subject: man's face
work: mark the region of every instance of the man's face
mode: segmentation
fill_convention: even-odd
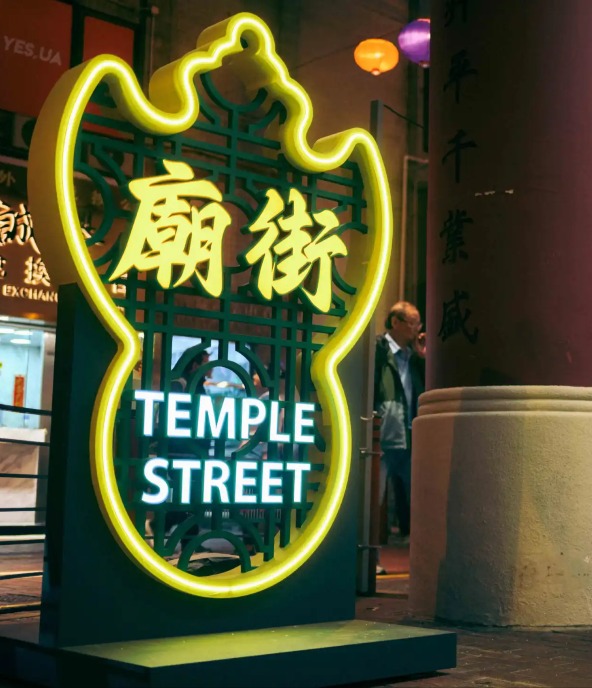
[[[390,334],[400,346],[410,346],[414,341],[421,330],[422,325],[419,313],[416,309],[408,309],[401,315],[393,315],[391,319],[391,325]]]

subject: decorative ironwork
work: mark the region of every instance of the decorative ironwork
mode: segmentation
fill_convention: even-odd
[[[287,547],[304,523],[324,479],[323,454],[325,439],[316,433],[314,445],[265,443],[263,425],[243,444],[222,438],[211,441],[207,454],[233,462],[236,458],[259,457],[266,450],[268,458],[312,462],[304,503],[275,505],[179,504],[176,480],[169,474],[173,501],[149,507],[139,499],[144,489],[143,468],[149,456],[167,456],[180,448],[165,433],[163,418],[156,418],[154,438],[144,437],[138,429],[141,422],[133,397],[134,387],[169,392],[177,373],[172,360],[175,337],[192,337],[195,352],[217,349],[216,359],[204,360],[188,377],[186,391],[202,392],[212,370],[222,368],[233,372],[236,381],[231,393],[251,397],[263,395],[280,402],[289,416],[294,401],[315,402],[315,391],[310,375],[310,360],[345,314],[344,297],[355,292],[340,271],[344,264],[337,256],[333,262],[330,306],[323,315],[303,293],[306,286],[313,288],[319,278],[319,266],[309,266],[300,289],[281,297],[276,291],[265,300],[254,282],[254,268],[241,257],[255,241],[248,228],[263,208],[269,188],[287,200],[291,189],[298,189],[311,215],[331,210],[340,222],[333,235],[346,243],[348,231],[365,233],[361,178],[357,165],[349,162],[330,174],[308,174],[288,164],[277,141],[268,132],[284,122],[285,110],[262,89],[247,104],[236,104],[223,97],[208,74],[200,76],[200,116],[192,128],[182,134],[167,137],[145,134],[116,116],[107,87],[98,88],[77,139],[75,171],[93,182],[100,199],[82,219],[96,266],[106,283],[113,274],[138,210],[138,198],[130,191],[130,181],[165,173],[164,161],[182,162],[191,167],[196,178],[211,181],[222,194],[222,204],[232,220],[222,239],[223,283],[219,298],[204,295],[203,282],[194,275],[173,289],[161,286],[153,270],[142,272],[132,269],[114,279],[118,292],[114,300],[144,341],[140,372],[129,378],[118,412],[114,454],[119,491],[136,528],[160,555],[184,570],[203,576],[239,566],[243,573],[274,557],[277,547]],[[220,558],[200,551],[224,540],[234,557]],[[313,237],[323,230],[322,225],[308,230]]]

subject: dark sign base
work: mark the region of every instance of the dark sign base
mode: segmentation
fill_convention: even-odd
[[[153,637],[180,637],[291,625],[314,624],[352,619],[355,615],[356,509],[358,484],[351,478],[341,507],[329,534],[310,558],[285,580],[255,594],[232,598],[216,599],[187,594],[159,582],[137,566],[118,545],[101,513],[92,482],[89,452],[91,416],[96,397],[107,368],[114,355],[115,343],[97,320],[75,285],[60,288],[55,368],[52,429],[47,506],[47,527],[41,613],[41,639],[43,644],[64,647],[145,639]],[[358,360],[357,371],[344,367],[343,379],[349,394],[352,418],[360,417],[359,395],[351,390],[360,389],[359,375],[362,367]],[[356,361],[352,354],[346,363],[352,367]],[[353,446],[358,446],[358,438],[354,435]]]
[[[0,668],[6,676],[46,686],[67,686],[161,687],[165,686],[211,688],[226,686],[237,688],[277,688],[345,685],[365,681],[376,681],[452,668],[456,665],[456,637],[454,633],[404,626],[354,620],[226,633],[133,641],[61,648],[54,648],[38,645],[39,625],[35,622],[17,622],[3,625],[0,641]]]

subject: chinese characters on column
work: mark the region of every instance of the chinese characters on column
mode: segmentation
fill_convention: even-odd
[[[449,211],[448,216],[439,235],[446,240],[445,253],[441,263],[455,263],[458,258],[468,259],[468,255],[464,249],[465,244],[464,237],[464,225],[468,223],[473,223],[472,218],[468,217],[466,211],[457,209]]]
[[[443,302],[441,325],[438,335],[442,342],[457,334],[462,334],[472,345],[477,342],[479,330],[468,323],[472,313],[468,305],[470,294],[466,289],[455,289],[451,299]],[[473,225],[473,220],[463,208],[448,209],[447,216],[444,220],[439,235],[443,242],[442,264],[448,266],[456,264],[458,260],[468,261],[471,257],[465,238],[465,225]],[[479,146],[464,128],[460,127],[447,141],[447,149],[441,161],[442,165],[453,173],[455,185],[461,183],[463,172],[463,161],[466,155],[474,155],[473,150]],[[462,99],[462,84],[465,79],[476,76],[478,72],[471,63],[467,49],[461,49],[452,55],[448,72],[448,79],[443,86],[443,91],[454,95],[455,106],[460,104]],[[469,13],[468,0],[446,0],[444,8],[444,26],[449,27],[458,22],[467,22]]]
[[[441,327],[438,336],[444,341],[454,334],[461,333],[468,339],[470,343],[475,343],[478,335],[478,329],[476,328],[471,332],[467,331],[465,324],[472,312],[467,308],[463,310],[460,302],[468,299],[468,292],[462,291],[454,290],[454,295],[451,300],[443,304],[443,315]]]
[[[475,148],[478,146],[474,141],[466,139],[467,133],[460,128],[455,135],[448,141],[451,147],[442,158],[442,163],[445,163],[450,156],[453,156],[454,160],[455,182],[458,183],[461,181],[461,154],[463,150],[470,148]]]
[[[448,87],[454,85],[455,89],[455,102],[460,104],[461,90],[461,83],[463,79],[471,75],[475,75],[478,73],[476,69],[472,68],[465,49],[453,55],[451,61],[448,80],[444,85],[444,91],[446,91]]]

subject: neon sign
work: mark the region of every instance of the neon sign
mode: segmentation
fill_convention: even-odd
[[[205,461],[186,459],[171,460],[155,456],[146,462],[144,473],[150,485],[157,487],[157,492],[143,491],[141,499],[145,504],[162,504],[170,497],[171,489],[166,477],[156,473],[157,468],[166,473],[169,469],[180,470],[182,478],[180,504],[191,504],[191,485],[193,472],[203,472],[201,497],[198,501],[202,504],[214,504],[214,492],[217,492],[218,503],[225,504],[266,504],[301,503],[304,497],[303,474],[311,470],[311,464],[299,462],[273,462],[237,461],[232,464],[222,460],[211,460]],[[273,494],[272,490],[283,487],[283,474],[287,473],[293,475],[293,487],[287,498],[280,494]],[[258,488],[259,496],[245,492],[245,488]],[[229,492],[228,482],[235,487]]]
[[[122,548],[139,567],[163,583],[190,594],[213,597],[234,597],[252,594],[278,584],[307,561],[327,536],[340,508],[348,481],[352,451],[351,422],[338,367],[366,328],[384,285],[392,240],[392,221],[388,183],[374,138],[361,128],[339,133],[311,144],[307,137],[314,113],[307,93],[291,78],[276,52],[269,28],[255,16],[244,12],[202,32],[195,50],[153,75],[147,100],[129,66],[114,56],[97,57],[64,74],[49,97],[38,120],[31,147],[29,197],[33,210],[47,218],[47,234],[37,238],[54,284],[77,282],[97,316],[119,346],[98,394],[91,423],[90,458],[96,495],[106,521]],[[248,173],[229,164],[198,180],[190,163],[162,154],[155,171],[128,177],[127,190],[136,202],[134,215],[119,215],[128,228],[115,241],[108,269],[93,257],[76,210],[73,181],[86,107],[100,83],[105,83],[125,125],[145,137],[174,137],[190,129],[208,133],[199,127],[200,111],[205,108],[193,80],[207,84],[207,74],[223,65],[240,76],[248,91],[273,103],[261,120],[267,122],[278,106],[282,113],[277,144],[266,133],[251,140],[274,151],[277,160],[259,155],[265,185],[258,191]],[[250,375],[225,357],[224,364],[240,377],[245,397],[216,402],[195,387],[214,363],[200,363],[185,392],[172,392],[166,367],[162,362],[159,388],[144,387],[130,394],[131,371],[140,360],[150,364],[146,340],[155,336],[148,316],[135,320],[137,311],[148,313],[144,296],[134,297],[134,291],[153,294],[153,309],[177,309],[169,294],[193,292],[220,305],[220,313],[211,312],[214,334],[203,328],[198,332],[202,349],[217,337],[223,352],[235,338],[270,392],[268,403],[256,396]],[[181,506],[198,509],[184,527],[206,516],[205,505],[222,520],[221,505],[253,535],[259,551],[251,557],[243,548],[240,569],[202,578],[171,564],[137,524],[137,511],[153,507],[156,515]],[[119,482],[114,463],[129,458],[115,436],[116,422],[124,405],[137,416],[136,431],[142,451],[129,459],[143,468],[130,498]],[[267,366],[255,355],[249,336],[230,332],[232,318],[244,327],[256,318],[240,316],[240,307],[251,309],[258,303],[269,311],[257,321],[273,331],[265,343],[273,352]],[[231,266],[224,254],[224,239],[237,228],[231,220],[240,211],[248,217],[241,225],[249,243]],[[265,537],[236,509],[243,503],[271,508]],[[202,441],[210,435],[212,444],[202,457],[173,457],[171,441]],[[334,184],[343,182],[347,188],[338,202],[317,203],[324,191],[309,186],[324,175]],[[266,461],[253,460],[242,454],[263,441],[271,448]],[[218,454],[217,445],[242,440],[233,457]],[[108,280],[125,282],[125,296],[116,303]],[[235,187],[220,191],[221,177],[229,184],[240,176],[244,201]],[[268,178],[271,165],[285,165],[284,180]],[[285,393],[278,380],[281,359],[286,365]],[[174,316],[162,337],[174,338]],[[250,270],[249,281],[236,285],[244,270]],[[201,533],[192,539],[193,548],[207,537]],[[350,220],[339,218],[347,206]],[[201,305],[192,311],[208,316]],[[180,561],[189,559],[190,551],[183,551]],[[163,447],[151,450],[151,439]],[[228,541],[243,546],[230,533]],[[298,179],[308,174],[308,186]],[[226,204],[235,203],[233,216]]]
[[[231,222],[231,217],[222,204],[222,194],[210,180],[195,180],[192,168],[186,163],[163,160],[166,175],[132,180],[129,185],[130,191],[140,202],[123,254],[109,279],[117,279],[132,269],[143,271],[155,270],[158,283],[165,288],[179,286],[191,277],[211,297],[220,297],[223,285],[223,266],[222,245],[224,234]],[[340,223],[335,213],[327,209],[311,214],[307,211],[305,197],[296,189],[290,188],[287,203],[275,189],[267,189],[265,204],[247,230],[258,238],[255,244],[246,251],[242,261],[250,266],[261,265],[255,280],[255,288],[262,298],[270,301],[274,294],[287,295],[299,288],[312,306],[326,313],[331,305],[333,257],[349,255],[345,243],[335,232]],[[317,284],[312,292],[302,286],[315,264],[320,268]],[[316,222],[323,228],[314,237],[306,230]],[[188,199],[205,201],[198,210]],[[173,283],[173,265],[182,267]],[[290,213],[286,208],[288,203],[293,207]],[[205,273],[197,268],[205,264]]]
[[[137,390],[133,397],[143,405],[143,419],[142,432],[145,437],[154,437],[154,417],[160,403],[167,408],[165,428],[167,437],[204,439],[208,437],[249,440],[254,429],[269,419],[266,442],[304,444],[314,444],[314,420],[311,416],[315,410],[315,404],[294,403],[293,428],[291,432],[280,431],[280,405],[278,401],[264,402],[256,398],[225,398],[217,414],[210,396],[203,395],[193,396],[182,393],[171,393],[167,395],[160,391]],[[147,504],[162,504],[170,498],[171,490],[167,478],[157,473],[157,469],[165,473],[170,470],[179,470],[182,475],[180,504],[191,504],[191,484],[193,471],[203,471],[200,504],[213,504],[213,490],[217,490],[219,504],[266,504],[301,503],[304,497],[303,482],[305,474],[311,470],[311,464],[306,462],[259,462],[239,460],[230,464],[223,460],[209,459],[204,461],[187,459],[168,460],[162,457],[153,457],[146,461],[143,474],[150,486],[158,488],[156,492],[144,491],[140,500]],[[273,493],[274,488],[283,488],[283,476],[286,472],[292,475],[292,492],[286,500],[284,493]],[[257,488],[258,495],[245,492],[245,488]],[[234,488],[230,493],[227,484],[230,480]],[[187,425],[193,415],[193,423]]]
[[[193,396],[185,393],[172,393],[165,395],[162,391],[136,390],[133,397],[143,404],[143,435],[151,438],[154,434],[154,416],[157,405],[166,402],[167,410],[166,431],[167,437],[202,438],[210,437],[218,438],[223,435],[230,439],[249,440],[253,427],[258,427],[269,418],[269,424],[266,441],[284,443],[311,444],[315,441],[312,432],[314,421],[310,416],[315,410],[315,404],[297,402],[293,404],[294,412],[293,432],[280,432],[280,401],[265,402],[256,398],[225,398],[217,414],[211,397],[204,395]],[[194,427],[180,427],[179,421],[189,421],[193,414]],[[186,408],[180,409],[183,404]]]

